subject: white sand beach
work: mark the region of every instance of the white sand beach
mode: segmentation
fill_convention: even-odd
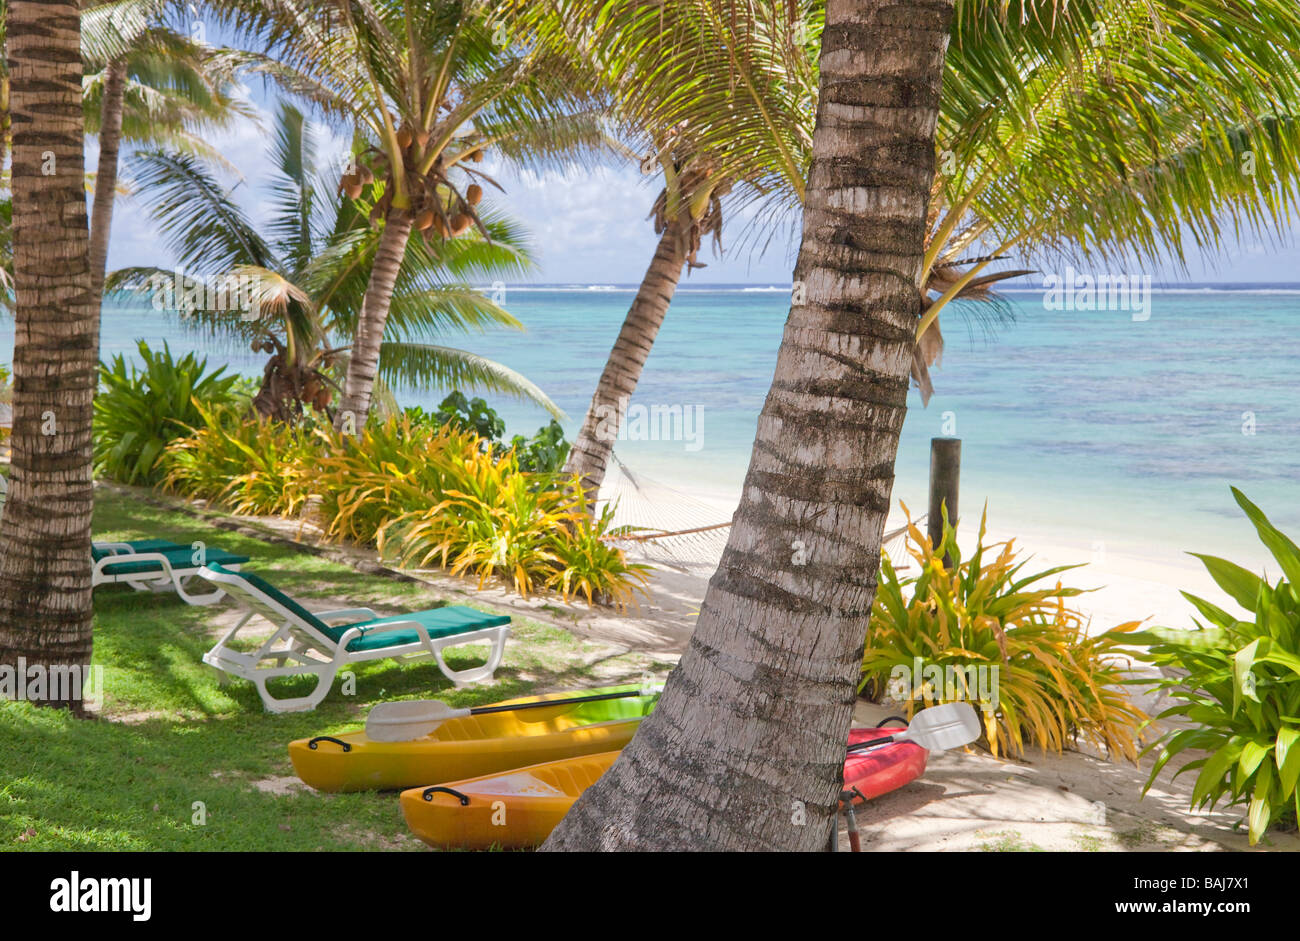
[[[1192,628],[1194,609],[1179,592],[1187,591],[1230,606],[1201,564],[1180,546],[1150,542],[1139,545],[1124,539],[1098,540],[1096,524],[1080,520],[1071,531],[1059,519],[1017,518],[1000,507],[991,512],[986,543],[1013,540],[1022,559],[1031,557],[1026,573],[1069,564],[1082,567],[1058,576],[1065,585],[1087,590],[1074,604],[1090,620],[1089,633],[1097,633],[1130,621],[1176,628]],[[705,488],[684,481],[638,478],[636,488],[615,468],[601,493],[602,500],[619,499],[618,523],[676,531],[729,521],[740,499],[740,492]],[[678,606],[701,601],[726,539],[726,528],[655,543],[653,548],[629,547],[630,555],[658,564],[654,605]],[[967,508],[958,540],[966,552],[975,545],[978,529],[978,506]],[[891,533],[908,522],[897,502],[885,529]],[[896,563],[908,561],[901,538],[888,544]],[[906,481],[895,490],[924,494],[924,482]],[[909,503],[914,519],[924,528],[924,503]]]

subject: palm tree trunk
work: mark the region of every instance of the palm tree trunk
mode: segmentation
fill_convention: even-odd
[[[677,224],[668,224],[665,229],[605,366],[580,432],[570,452],[564,469],[566,474],[579,474],[588,500],[594,500],[604,478],[608,461],[622,421],[621,401],[630,398],[637,385],[645,363],[671,302],[685,262],[684,246]]]
[[[8,497],[0,523],[0,664],[57,667],[88,665],[92,648],[90,554],[92,508],[91,423],[98,348],[98,310],[92,300],[84,177],[79,9],[77,2],[15,0],[9,4],[7,42],[11,80],[13,139],[13,235],[16,290],[12,457]],[[77,708],[80,688],[50,701]]]
[[[876,585],[882,529],[890,506],[894,461],[905,410],[914,329],[921,309],[920,278],[927,203],[934,166],[934,132],[953,0],[829,0],[821,54],[821,89],[796,279],[804,284],[806,301],[790,311],[770,392],[763,409],[743,495],[720,567],[711,580],[694,634],[656,709],[608,772],[580,799],[546,844],[547,849],[722,849],[815,850],[825,847],[836,805],[864,639]],[[797,539],[808,555],[791,550]]]
[[[380,349],[396,279],[402,263],[412,227],[412,217],[408,211],[393,208],[388,213],[372,267],[349,363],[343,397],[335,418],[336,428],[345,429],[350,415],[357,433],[363,429],[370,409],[373,387],[378,370]]]
[[[101,110],[101,127],[99,137],[99,152],[91,221],[90,256],[93,295],[97,305],[101,302],[118,176],[120,143],[127,72],[125,60],[119,59],[109,63],[106,71]]]

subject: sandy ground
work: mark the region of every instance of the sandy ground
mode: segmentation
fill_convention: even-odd
[[[1248,849],[1239,809],[1197,814],[1188,810],[1194,773],[1171,781],[1167,770],[1144,799],[1140,796],[1151,758],[1136,766],[1073,750],[1059,756],[1031,750],[1023,759],[997,759],[984,752],[962,750],[932,756],[924,777],[867,805],[857,813],[864,849],[875,851],[924,850],[1000,851],[1023,850],[1123,851],[1144,850],[1213,851]],[[554,596],[523,599],[495,586],[476,591],[472,583],[437,572],[408,573],[452,597],[460,595],[569,630],[607,657],[639,652],[662,673],[679,658],[688,641],[713,568],[698,564],[673,568],[658,567],[648,601],[624,614],[567,603]],[[1187,628],[1191,608],[1179,594],[1180,587],[1218,599],[1218,592],[1193,559],[1186,565],[1116,552],[1099,554],[1092,548],[1030,528],[989,532],[994,539],[1012,535],[1036,558],[1036,568],[1081,561],[1091,564],[1070,574],[1070,584],[1099,590],[1078,599],[1078,607],[1092,617],[1095,631],[1132,619]],[[290,520],[226,519],[218,523],[259,535],[294,539],[365,571],[384,571],[369,551],[321,545],[309,527]],[[854,717],[856,725],[870,725],[897,709],[860,702]],[[1260,849],[1299,850],[1300,836],[1274,833]],[[1156,702],[1144,701],[1147,712],[1159,711]],[[847,834],[841,833],[841,846],[847,850]],[[712,497],[725,513],[725,500]]]

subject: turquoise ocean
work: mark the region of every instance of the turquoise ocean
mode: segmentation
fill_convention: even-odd
[[[896,496],[923,510],[930,437],[952,433],[963,440],[962,515],[966,517],[987,499],[991,517],[1050,527],[1166,556],[1174,548],[1261,559],[1252,531],[1231,499],[1229,484],[1239,486],[1294,538],[1300,537],[1300,285],[1156,288],[1147,320],[1135,321],[1127,311],[1068,312],[1044,309],[1042,291],[1006,294],[1008,321],[946,312],[944,363],[932,372],[936,392],[926,409],[912,392],[897,467]],[[679,290],[630,405],[700,407],[696,441],[619,441],[615,452],[631,469],[675,489],[721,495],[740,493],[757,419],[769,386],[789,302],[788,285],[686,285]],[[505,305],[528,329],[444,338],[444,342],[492,357],[529,376],[567,412],[566,431],[575,432],[634,292],[633,285],[508,287]],[[190,331],[166,314],[123,301],[105,309],[100,355],[135,355],[135,340],[206,353],[212,363],[255,376],[263,359],[244,348]],[[548,417],[537,407],[488,396],[512,432],[530,433]],[[446,389],[400,389],[401,404],[436,405]],[[11,359],[13,324],[0,321],[0,363]]]

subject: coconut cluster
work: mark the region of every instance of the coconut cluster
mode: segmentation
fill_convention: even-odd
[[[475,211],[483,196],[483,187],[478,183],[471,183],[461,192],[451,181],[447,172],[454,164],[466,173],[492,182],[486,175],[467,165],[484,160],[484,147],[473,143],[450,161],[440,152],[427,173],[422,174],[416,169],[427,155],[427,148],[432,135],[426,131],[412,131],[404,126],[395,134],[401,153],[404,183],[408,195],[413,228],[428,241],[435,237],[445,239],[457,237],[476,227],[487,239],[489,234]],[[382,179],[385,183],[382,194],[368,216],[372,226],[387,217],[391,209],[394,189],[393,172],[387,153],[371,145],[358,158],[355,168],[344,174],[338,188],[351,199],[359,199],[364,187]]]
[[[274,336],[254,339],[251,344],[252,351],[272,354],[264,370],[264,380],[259,396],[269,396],[274,402],[274,407],[281,407],[284,402],[295,400],[321,411],[327,409],[332,400],[331,384],[323,371],[331,369],[335,361],[328,350],[318,354],[308,364],[294,366],[285,350]]]

